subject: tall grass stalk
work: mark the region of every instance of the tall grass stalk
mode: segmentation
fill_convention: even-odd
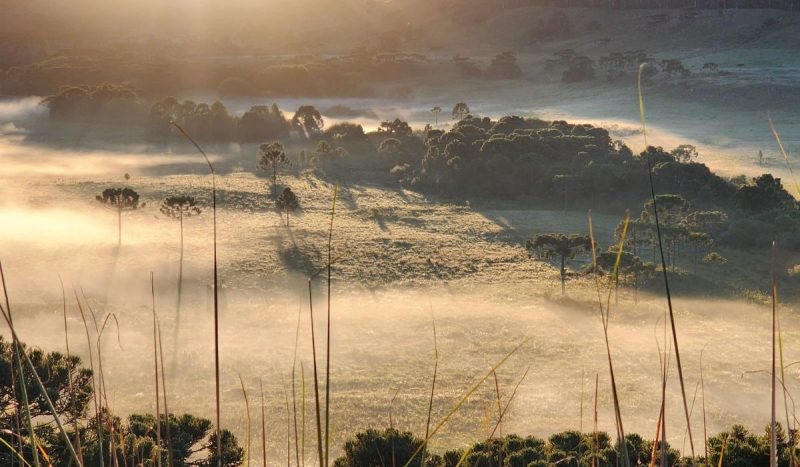
[[[342,255],[332,260],[325,266],[309,277],[308,282],[308,289],[312,347],[315,405],[316,423],[318,443],[318,456],[320,467],[325,467],[325,462],[324,447],[322,435],[322,421],[319,388],[319,382],[314,321],[313,302],[313,294],[312,285],[314,280],[334,263],[340,259]],[[330,326],[330,320],[327,325]]]
[[[160,321],[157,321],[159,351],[159,355],[161,370],[161,381],[164,406],[166,434],[166,445],[167,447],[169,467],[174,467],[174,456],[170,424],[170,413],[168,408],[165,371],[163,353],[163,348],[161,334]]]
[[[304,365],[302,361],[300,362],[301,376],[301,466],[305,467],[305,449],[306,427],[306,383],[305,378]]]
[[[245,387],[241,375],[237,375],[241,386],[245,404],[247,425],[246,427],[245,456],[246,461],[245,466],[250,466],[251,440],[251,423],[249,401]]]
[[[217,466],[222,467],[222,452],[221,433],[220,410],[220,378],[219,363],[220,359],[219,344],[219,306],[218,283],[217,240],[217,220],[216,197],[216,172],[210,160],[205,152],[199,145],[177,122],[171,121],[170,123],[189,141],[191,142],[204,158],[209,168],[212,180],[212,207],[213,229],[213,283],[214,305],[214,343],[215,365],[215,407],[216,423],[215,430],[217,442]]]
[[[800,195],[800,186],[792,168],[788,154],[784,146],[781,138],[776,128],[770,115],[768,113],[768,123],[774,138],[775,139],[786,166],[789,171],[799,197]],[[780,319],[778,315],[777,321],[779,350],[780,354],[781,380],[785,382],[784,375],[784,365],[782,339],[780,328]],[[791,458],[793,466],[798,464],[796,452],[796,437],[790,436],[789,441],[791,444]],[[789,424],[788,407],[786,399],[787,397],[787,391],[784,385],[784,403],[787,415],[787,430],[789,430]],[[775,299],[777,303],[777,291],[775,291]]]
[[[66,294],[62,278],[58,275],[62,293],[63,315],[64,329],[65,337],[66,355],[68,362],[71,358],[67,317],[67,305]],[[83,463],[83,457],[78,420],[76,416],[73,425],[73,429],[75,437],[75,445],[78,457]],[[68,366],[68,390],[71,395],[74,395],[73,380],[73,375],[71,366]],[[72,405],[73,411],[77,413],[77,403],[73,398],[73,403]]]
[[[332,241],[333,227],[339,188],[338,182],[335,187],[331,212],[330,224],[328,240],[327,288],[327,319],[326,362],[325,403],[325,453],[324,466],[329,465],[329,460],[330,434],[329,430],[330,412],[330,356],[331,334],[331,278],[332,256]]]
[[[425,429],[425,439],[427,440],[429,435],[432,412],[433,401],[435,392],[438,369],[439,358],[437,334],[436,330],[435,319],[432,319],[434,354],[434,366],[429,401]],[[427,448],[427,441],[423,444],[423,450],[421,454],[420,467],[423,467]]]
[[[14,411],[15,433],[18,446],[18,452],[24,454],[24,440],[21,435],[22,431],[22,424],[17,384],[14,382],[18,381],[18,374],[23,371],[22,367],[18,364],[17,346],[12,341],[12,358],[10,364],[12,382],[11,387],[12,396],[14,403]],[[9,318],[13,325],[13,317],[11,314],[8,292],[5,286],[4,277],[2,277],[3,289],[6,305],[9,310]],[[0,274],[2,274],[2,264],[0,261]],[[12,467],[13,467],[13,458],[12,460]]]
[[[101,419],[102,415],[100,406],[100,402],[98,394],[98,386],[97,382],[93,356],[94,352],[91,339],[88,325],[83,307],[76,291],[74,291],[76,301],[84,327],[87,340],[90,368],[92,372],[91,377],[91,381],[97,429],[98,441],[99,446],[102,446],[103,434],[102,421]],[[102,449],[99,449],[99,463],[100,467],[104,467],[104,461]]]
[[[771,247],[771,287],[772,309],[772,335],[771,348],[772,352],[771,381],[771,414],[770,437],[770,467],[777,467],[777,432],[776,409],[776,355],[777,313],[777,289],[775,269],[775,253],[776,245],[774,240]]]
[[[703,423],[704,446],[705,456],[705,463],[707,467],[709,464],[708,440],[707,429],[707,423],[705,403],[704,378],[702,357],[705,349],[702,349],[700,356],[700,371],[701,393],[702,401]]]
[[[103,367],[102,362],[101,341],[106,327],[110,319],[113,318],[116,324],[118,341],[121,350],[122,348],[119,327],[119,321],[114,313],[109,313],[106,316],[97,334],[96,345],[98,360],[98,364],[99,378],[101,390],[101,398],[104,402],[110,416],[111,412],[107,394],[107,386],[105,382]],[[109,421],[110,434],[109,435],[109,457],[112,461],[115,467],[118,467],[118,461],[116,445],[116,440],[114,436],[114,426],[113,421]]]
[[[298,309],[298,317],[296,331],[294,353],[292,368],[292,381],[291,385],[294,426],[295,453],[296,459],[296,464],[300,467],[300,457],[299,446],[298,427],[297,406],[296,383],[297,351],[298,351],[300,326],[301,320],[301,309]]]
[[[160,406],[159,381],[159,374],[158,353],[159,349],[158,345],[157,326],[157,317],[155,303],[154,280],[154,276],[152,272],[150,274],[152,307],[153,327],[154,363],[155,402],[156,414],[156,446],[157,456],[156,463],[158,467],[161,467],[161,436],[160,419],[161,415]]]
[[[423,448],[430,440],[450,419],[488,378],[528,341],[525,339],[509,352],[478,381],[477,381],[434,428],[419,447],[415,450],[409,459],[403,467],[409,467],[416,457],[421,452]]]
[[[596,373],[595,387],[594,402],[594,428],[593,432],[594,436],[594,444],[593,448],[594,452],[593,461],[593,467],[598,467],[599,447],[598,419],[598,407],[599,385],[599,373]]]
[[[648,170],[648,175],[657,234],[659,246],[660,257],[667,301],[674,348],[684,410],[689,438],[692,457],[694,457],[694,446],[687,400],[677,334],[668,277],[666,262],[656,199],[652,164],[649,157],[645,157]],[[643,63],[639,69],[637,82],[640,113],[641,118],[645,149],[647,148],[647,139],[645,109],[642,84],[643,71],[646,65]]]
[[[496,397],[498,413],[498,417],[500,418],[502,417],[501,394],[500,394],[498,378],[496,372],[494,374],[494,378],[496,393]],[[500,434],[502,437],[502,426],[499,426]]]
[[[291,416],[289,406],[288,396],[284,387],[285,406],[286,410],[287,429],[286,433],[287,439],[287,467],[291,467]]]
[[[505,414],[515,397],[518,388],[526,377],[531,367],[527,367],[523,375],[515,386],[509,399],[503,408],[501,408],[498,414],[498,418],[491,432],[489,432],[487,426],[487,436],[484,442],[484,444],[488,443],[495,435],[498,431],[500,427]],[[477,445],[473,445],[463,453],[455,467],[460,467],[466,459],[474,450]],[[478,459],[473,465],[473,467],[477,467],[480,463],[481,459]],[[501,456],[499,464],[503,466],[502,451],[501,449],[500,456]],[[495,374],[494,372],[496,382],[496,371]]]
[[[584,402],[585,380],[585,370],[582,370],[581,381],[580,404],[579,432],[583,434],[583,422]]]
[[[62,424],[60,419],[51,399],[46,391],[45,387],[34,366],[26,352],[22,351],[18,351],[18,360],[20,355],[24,360],[30,371],[35,383],[46,403],[46,404],[69,451],[72,459],[79,467],[82,465],[65,429]],[[16,345],[18,349],[21,349],[21,342],[12,323],[9,302],[6,300],[6,306],[8,310],[0,303],[0,312],[9,328],[12,336],[12,342]],[[7,290],[3,270],[0,262],[0,281],[2,284],[5,296],[7,297]],[[35,444],[33,445],[34,457],[36,457],[35,450]],[[21,369],[21,361],[19,364]]]
[[[614,279],[618,272],[621,256],[624,246],[628,228],[630,221],[630,212],[626,213],[622,231],[620,235],[620,239],[617,256],[614,267],[613,273],[609,280],[609,288],[607,302],[607,306],[604,308],[600,287],[597,264],[596,244],[591,213],[590,211],[588,219],[592,256],[592,264],[598,298],[598,302],[602,323],[612,389],[612,397],[614,404],[615,420],[618,442],[621,446],[623,459],[622,463],[623,467],[629,467],[630,461],[622,419],[610,346],[608,335],[608,327],[610,312],[610,303],[611,289],[615,283]]]
[[[20,464],[28,467],[32,467],[27,461],[22,454],[21,451],[15,448],[9,443],[4,439],[0,436],[0,445],[4,446],[14,457],[19,460]],[[21,443],[18,433],[8,430],[2,430],[4,434],[10,435]]]
[[[792,168],[788,154],[784,146],[780,136],[777,130],[774,125],[771,115],[768,114],[768,121],[772,134],[778,145],[780,151],[783,157],[785,165],[789,171],[798,194],[800,197],[800,182],[799,184]]]
[[[261,431],[262,463],[262,467],[266,467],[267,463],[266,446],[266,426],[265,405],[263,387],[263,382],[259,380],[260,391],[261,409]]]
[[[517,391],[519,387],[526,378],[531,367],[527,367],[521,378],[518,381],[511,393],[508,400],[502,410],[500,411],[497,423],[492,431],[489,436],[490,440],[494,436],[496,431],[500,429],[502,421],[511,404],[515,398]]]
[[[19,393],[24,410],[25,420],[30,438],[31,454],[33,458],[34,467],[39,467],[39,458],[36,447],[37,443],[34,429],[30,412],[30,407],[24,373],[20,357],[20,353],[24,353],[25,351],[21,344],[15,337],[12,341],[14,363],[18,369],[18,373],[16,381],[19,386]],[[0,283],[2,284],[8,317],[7,320],[9,326],[13,331],[13,317],[11,311],[10,302],[3,269],[0,262]],[[19,432],[21,427],[17,427]],[[20,441],[23,439],[20,435]]]

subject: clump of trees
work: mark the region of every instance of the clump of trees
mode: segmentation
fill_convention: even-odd
[[[660,442],[647,439],[635,433],[625,434],[625,450],[621,443],[612,441],[607,433],[570,431],[558,432],[545,439],[533,436],[524,437],[514,434],[486,439],[461,449],[447,451],[442,456],[420,449],[424,442],[409,432],[399,432],[391,428],[383,431],[371,429],[358,433],[346,442],[344,454],[333,463],[337,467],[371,467],[377,465],[421,465],[427,467],[455,467],[459,465],[475,465],[489,467],[546,467],[556,465],[580,466],[641,465],[659,465],[664,460],[667,465],[722,465],[730,465],[769,466],[770,439],[771,435],[769,425],[762,434],[752,432],[741,425],[733,425],[730,429],[708,438],[708,455],[683,456],[667,442],[662,449]],[[776,430],[778,465],[791,465],[793,444],[791,439],[795,434],[787,434],[779,423]],[[627,451],[629,462],[622,462],[622,456]]]
[[[517,62],[517,56],[511,52],[502,52],[493,58],[485,73],[488,78],[497,79],[518,79],[522,77],[523,73]]]
[[[217,465],[217,443],[216,434],[209,420],[191,415],[159,414],[158,418],[149,414],[133,414],[123,420],[104,409],[98,414],[90,413],[89,406],[95,394],[93,388],[94,372],[82,366],[80,358],[73,355],[67,356],[59,352],[48,352],[22,346],[39,375],[48,375],[41,380],[73,445],[78,446],[86,465],[99,465],[101,456],[105,465],[153,465],[159,459],[164,466],[171,459],[174,465],[188,465],[207,466]],[[18,434],[11,430],[0,430],[0,437],[5,446],[14,446],[31,466],[36,455],[41,465],[68,465],[72,463],[70,454],[59,432],[51,426],[51,414],[43,395],[26,368],[25,382],[38,450],[30,444],[30,434],[26,424],[20,424]],[[20,388],[10,376],[0,379],[0,392],[10,396],[0,398],[0,424],[5,427],[15,427],[21,408],[10,395]],[[243,451],[234,435],[227,430],[222,430],[222,465],[231,467],[241,465]],[[14,358],[14,347],[0,335],[0,374],[11,375]],[[19,465],[19,459],[9,449],[0,449],[0,465]],[[169,426],[170,438],[156,437],[158,424],[164,434]],[[95,430],[99,422],[103,430]],[[42,451],[48,455],[47,459],[43,458]]]
[[[171,122],[177,123],[200,141],[225,142],[232,141],[251,142],[288,137],[291,127],[283,113],[275,104],[271,106],[259,105],[253,106],[240,117],[232,116],[225,105],[218,101],[210,105],[189,100],[180,102],[172,96],[156,102],[151,108],[148,119],[148,135],[155,139],[164,139],[171,135]]]
[[[63,121],[78,120],[84,123],[111,123],[126,124],[138,121],[144,116],[146,111],[135,90],[129,86],[106,84],[96,85],[65,86],[60,88],[58,92],[43,99],[41,103],[47,108],[51,119]]]

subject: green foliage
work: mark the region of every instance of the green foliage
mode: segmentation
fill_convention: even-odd
[[[46,353],[36,348],[25,348],[26,352],[42,380],[59,417],[67,429],[70,440],[79,437],[83,456],[89,466],[102,453],[106,465],[112,465],[110,437],[105,436],[101,445],[97,437],[98,418],[88,410],[93,396],[92,371],[81,366],[81,359],[76,356],[67,357],[59,352]],[[152,415],[133,414],[125,422],[104,409],[99,418],[106,434],[114,433],[117,461],[121,465],[155,465],[155,460],[160,452],[164,466],[168,458],[166,440],[162,438],[162,446],[156,444],[156,418]],[[169,422],[175,466],[201,465],[210,467],[216,465],[214,437],[210,421],[187,414],[179,416],[170,413]],[[35,423],[34,430],[42,449],[47,453],[53,466],[58,467],[72,465],[71,459],[63,439],[50,423],[50,413],[43,394],[33,382],[33,376],[26,367],[24,371],[31,415]],[[15,427],[16,403],[13,397],[11,370],[13,356],[11,344],[0,335],[0,427]],[[223,429],[223,465],[233,466],[241,463],[242,451],[233,435]],[[0,435],[7,444],[17,447],[18,439],[9,429],[2,429]],[[0,465],[11,465],[12,454],[5,449],[0,449]],[[26,442],[21,454],[32,464],[33,452]],[[166,431],[166,419],[163,414],[159,421],[162,433]],[[27,440],[27,430],[23,424],[20,434],[22,440]]]
[[[345,442],[343,456],[334,461],[334,467],[373,467],[377,465],[390,465],[403,466],[410,460],[412,455],[422,446],[423,441],[409,432],[401,432],[391,428],[382,431],[371,429],[356,434],[354,438]]]

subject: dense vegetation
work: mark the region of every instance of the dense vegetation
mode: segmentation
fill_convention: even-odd
[[[181,415],[169,414],[169,432],[164,416],[159,419],[161,435],[157,435],[156,418],[151,415],[134,414],[123,420],[103,409],[100,418],[89,414],[89,406],[94,396],[91,370],[82,367],[80,358],[56,352],[46,353],[38,349],[25,349],[39,374],[47,375],[46,390],[86,465],[100,465],[100,455],[105,465],[156,465],[159,455],[163,465],[211,467],[217,465],[215,436],[210,421],[187,414]],[[332,464],[337,467],[373,467],[377,465],[402,465],[423,455],[425,467],[455,467],[459,465],[474,465],[486,467],[542,467],[554,464],[572,466],[616,466],[621,452],[606,433],[569,431],[553,434],[546,440],[531,436],[507,435],[503,437],[492,437],[463,449],[446,451],[442,455],[422,450],[424,441],[410,433],[390,429],[381,431],[371,429],[356,434],[344,444],[344,454]],[[720,456],[724,454],[724,465],[769,466],[769,430],[760,435],[750,432],[743,426],[734,425],[731,429],[708,439],[708,460],[714,465],[720,464]],[[14,397],[20,386],[13,385],[13,346],[0,336],[0,380],[1,406],[0,426],[20,428],[16,431],[0,430],[2,440],[29,459],[33,458],[29,443],[30,435],[24,423],[19,423],[21,415]],[[49,413],[36,386],[30,383],[33,374],[25,373],[31,417],[40,421],[34,429],[40,452],[45,451],[52,466],[70,465],[69,454],[55,427],[45,421]],[[650,464],[654,452],[660,460],[659,447],[636,434],[627,434],[627,451],[636,466]],[[241,465],[244,452],[230,432],[223,430],[223,466]],[[789,465],[792,445],[787,434],[778,425],[779,465]],[[704,457],[681,458],[679,452],[667,445],[668,465],[705,465]],[[9,465],[18,460],[4,447],[0,452],[0,464]],[[98,442],[98,421],[104,434],[102,449]]]
[[[80,358],[57,352],[46,353],[38,349],[26,348],[27,352],[38,374],[44,375],[45,389],[80,456],[87,466],[100,465],[153,465],[160,455],[165,466],[169,458],[175,466],[217,466],[217,439],[210,421],[188,414],[178,415],[169,413],[169,423],[162,413],[157,423],[155,416],[148,414],[132,414],[125,420],[113,415],[103,406],[98,413],[90,414],[90,402],[106,395],[93,391],[98,377],[91,369],[82,367]],[[27,459],[33,459],[29,441],[31,435],[23,419],[23,405],[18,403],[17,398],[21,390],[17,377],[18,366],[12,364],[15,347],[0,335],[0,427],[0,438],[5,446],[0,451],[0,465],[19,464],[18,458],[6,448],[11,445]],[[39,450],[46,453],[51,464],[58,467],[72,465],[68,448],[54,426],[43,394],[33,382],[33,375],[26,367],[24,377],[30,413]],[[240,465],[243,453],[235,437],[228,430],[222,430],[222,459],[225,466]]]
[[[460,465],[487,467],[545,467],[554,465],[576,467],[620,465],[621,448],[612,442],[608,434],[603,432],[581,433],[575,430],[552,434],[547,440],[532,436],[522,437],[512,434],[502,437],[492,437],[463,449],[447,451],[442,455],[427,453],[423,462],[416,460],[409,465],[423,465],[427,467],[456,467]],[[751,432],[741,425],[733,425],[730,430],[708,438],[708,456],[684,457],[667,443],[664,450],[667,454],[667,466],[694,466],[713,465],[765,467],[770,465],[769,458],[770,437],[769,426],[762,435]],[[408,432],[400,432],[391,428],[384,431],[370,429],[356,435],[344,445],[345,454],[334,462],[335,467],[372,467],[378,465],[406,465],[413,459],[420,459],[421,446],[425,442]],[[631,465],[659,465],[661,460],[661,447],[635,433],[626,436],[627,451],[631,459]],[[777,425],[778,466],[792,466],[791,446],[782,427]]]
[[[766,248],[775,239],[786,249],[800,250],[800,210],[780,179],[767,174],[749,179],[743,176],[727,179],[713,173],[707,166],[697,161],[697,149],[685,144],[671,150],[651,146],[637,155],[622,141],[612,139],[608,130],[590,125],[510,116],[494,119],[470,115],[468,105],[459,102],[451,111],[456,122],[447,130],[431,128],[414,129],[401,119],[383,122],[375,132],[366,132],[359,124],[341,123],[326,128],[323,114],[313,106],[301,106],[289,120],[277,106],[256,105],[240,116],[232,115],[220,101],[210,105],[167,98],[156,102],[138,122],[152,141],[165,141],[173,136],[170,122],[175,121],[202,142],[263,142],[260,166],[276,179],[279,166],[320,170],[320,175],[343,176],[355,169],[365,177],[390,175],[405,187],[455,198],[477,197],[514,199],[527,204],[571,210],[591,210],[615,213],[632,209],[640,235],[633,243],[646,242],[654,249],[652,224],[645,201],[649,198],[648,163],[652,165],[656,191],[668,196],[663,199],[673,212],[663,213],[670,256],[674,258],[680,245],[692,247],[694,257],[717,242],[739,248]],[[111,86],[71,88],[44,100],[54,120],[81,118],[86,115],[99,115],[109,121],[108,113],[121,108],[141,108],[144,104],[127,90]],[[121,113],[127,122],[133,112]],[[263,159],[274,151],[276,159]],[[302,150],[291,154],[289,147]]]

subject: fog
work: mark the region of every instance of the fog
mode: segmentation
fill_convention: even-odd
[[[102,352],[112,411],[120,415],[154,410],[152,388],[152,319],[149,272],[155,275],[155,304],[164,330],[170,410],[212,417],[214,397],[211,284],[211,218],[208,212],[186,222],[185,280],[179,327],[176,294],[179,253],[177,224],[157,214],[157,201],[174,189],[197,193],[206,207],[211,179],[204,175],[156,175],[174,164],[203,165],[192,154],[159,154],[151,149],[134,148],[129,151],[64,150],[24,142],[25,130],[0,138],[2,177],[0,190],[0,251],[17,328],[22,340],[46,350],[65,350],[59,276],[66,286],[69,346],[86,360],[87,348],[73,293],[84,294],[99,318],[113,312],[120,321],[119,346],[113,332],[103,339]],[[333,446],[336,454],[347,437],[363,427],[387,427],[390,409],[397,427],[422,433],[433,363],[433,323],[435,319],[440,357],[439,376],[434,403],[434,421],[445,415],[473,383],[518,343],[528,341],[497,373],[501,392],[506,398],[527,367],[531,367],[501,431],[545,436],[558,431],[590,427],[594,374],[600,375],[600,429],[613,432],[613,413],[600,318],[591,300],[553,300],[550,286],[517,278],[496,282],[464,281],[413,288],[393,286],[368,287],[334,268],[331,370]],[[304,271],[275,266],[276,253],[287,240],[280,223],[258,203],[266,183],[248,174],[235,173],[220,177],[220,262],[222,291],[221,352],[223,424],[242,436],[245,430],[244,404],[237,377],[242,376],[252,400],[262,380],[267,400],[270,458],[279,459],[286,440],[284,394],[290,391],[298,313],[300,319],[296,374],[302,362],[307,384],[308,428],[312,430],[312,369],[308,302]],[[729,300],[711,301],[677,298],[675,311],[689,399],[695,401],[693,415],[696,451],[702,444],[701,396],[696,393],[702,352],[709,434],[741,422],[759,431],[769,418],[769,378],[763,373],[770,365],[770,316],[768,308]],[[626,431],[652,437],[661,399],[657,338],[663,340],[663,298],[647,297],[636,307],[626,292],[611,315],[610,338]],[[495,395],[493,385],[484,385],[434,439],[433,450],[461,447],[484,437]],[[123,183],[123,172],[135,174],[125,184],[137,187],[151,207],[122,216],[122,246],[117,245],[117,213],[100,208],[93,198],[106,186]],[[671,372],[667,403],[668,439],[678,448],[684,446],[684,424],[677,375]],[[789,309],[783,316],[785,362],[794,362],[800,321]],[[297,223],[293,234],[300,237],[315,224],[325,225],[326,209],[312,207]],[[0,107],[9,120],[37,112],[28,100]],[[333,249],[358,257],[360,247],[335,229]],[[319,340],[323,329],[325,292],[318,283],[314,295]],[[578,297],[591,297],[591,284],[577,281],[571,289]],[[797,390],[799,373],[795,366],[787,370],[787,389]],[[636,131],[625,123],[620,123],[619,134]],[[303,255],[318,256],[322,247],[314,251],[299,249]],[[422,107],[407,111],[413,122]],[[313,443],[308,443],[307,459],[313,458]],[[344,218],[355,209],[345,208]],[[580,420],[582,396],[584,419]]]

